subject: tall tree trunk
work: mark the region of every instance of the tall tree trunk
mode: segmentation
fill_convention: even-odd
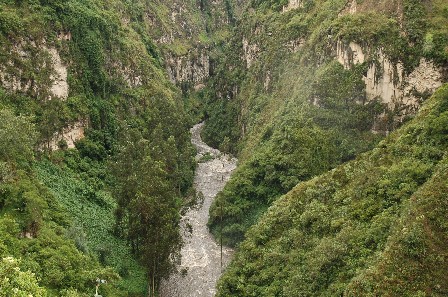
[[[153,292],[155,292],[155,282],[156,266],[156,256],[154,256],[153,263],[153,277],[152,282],[153,288]]]

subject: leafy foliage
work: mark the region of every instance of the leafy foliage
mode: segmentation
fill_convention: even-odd
[[[43,297],[46,293],[44,289],[39,286],[34,274],[28,271],[25,272],[20,270],[17,260],[11,257],[7,257],[2,259],[2,264],[0,267],[0,296],[6,297],[9,296],[30,296]]]
[[[37,134],[34,126],[29,119],[23,116],[15,116],[10,109],[2,109],[0,112],[0,159],[4,161],[11,161],[15,160],[20,161],[25,161],[31,159],[33,155],[33,151]]]
[[[297,8],[284,12],[285,1],[250,1],[228,44],[217,57],[218,64],[208,88],[204,93],[206,125],[203,131],[203,138],[214,147],[230,146],[229,151],[238,155],[241,165],[212,207],[209,228],[218,237],[221,221],[221,205],[223,209],[223,228],[224,240],[233,246],[242,240],[247,229],[270,204],[297,184],[324,172],[372,148],[381,138],[384,131],[389,132],[401,124],[395,121],[399,108],[390,109],[379,100],[367,100],[363,78],[372,64],[381,72],[377,57],[379,51],[394,63],[400,62],[404,67],[404,73],[396,73],[395,77],[411,71],[425,57],[445,66],[440,58],[445,55],[447,42],[439,40],[444,47],[431,52],[435,47],[435,33],[445,30],[436,23],[446,23],[441,0],[425,4],[420,1],[405,0],[390,5],[367,0],[357,2],[357,12],[353,14],[348,11],[347,1],[332,0],[301,1]],[[334,58],[337,47],[354,42],[360,45],[365,56],[365,62],[344,69]],[[372,130],[380,131],[380,135],[371,134]]]
[[[169,20],[170,16],[154,14],[156,9],[166,8],[168,4],[143,1],[92,1],[88,0],[52,1],[5,1],[0,1],[0,30],[2,82],[6,90],[0,88],[0,220],[12,229],[3,233],[0,242],[0,256],[12,256],[22,259],[21,266],[34,272],[49,296],[82,296],[91,295],[98,277],[109,280],[109,284],[99,287],[102,294],[109,296],[143,296],[147,289],[145,268],[150,268],[143,260],[163,247],[145,242],[145,254],[132,253],[128,238],[120,238],[114,234],[116,208],[120,206],[111,194],[114,180],[108,161],[121,157],[123,143],[119,139],[128,139],[131,130],[139,131],[145,138],[154,140],[147,148],[154,158],[148,159],[146,165],[155,165],[154,171],[146,172],[138,190],[138,199],[155,198],[146,200],[146,206],[162,203],[166,197],[169,202],[164,209],[151,208],[156,216],[166,220],[172,234],[178,235],[178,213],[183,195],[189,193],[192,182],[194,166],[193,151],[188,134],[189,120],[185,113],[180,90],[169,81],[162,64],[161,52],[152,39],[167,32],[155,32],[148,17],[154,17],[158,22]],[[51,93],[57,72],[53,68],[55,61],[49,50],[56,50],[67,72],[68,98],[60,100]],[[50,152],[55,143],[55,135],[66,133],[74,123],[83,125],[84,138],[75,143],[75,148],[69,148],[65,140],[57,142],[61,151]],[[169,253],[178,249],[181,243],[178,238],[168,242],[163,248]],[[160,234],[159,230],[141,223],[135,230]],[[165,196],[147,186],[158,185]],[[168,258],[166,253],[160,255],[163,259]],[[13,84],[5,82],[12,77]],[[131,175],[144,172],[135,172],[130,170]],[[159,276],[166,276],[168,269]]]
[[[345,70],[338,62],[330,62],[318,69],[303,68],[290,74],[286,72],[284,84],[292,83],[288,78],[296,77],[295,85],[301,92],[278,106],[263,106],[260,115],[248,114],[248,126],[252,127],[251,133],[242,143],[247,146],[241,153],[243,161],[224,190],[217,198],[211,209],[209,225],[216,237],[220,229],[222,204],[224,222],[223,234],[225,242],[234,245],[243,239],[244,233],[267,207],[281,195],[287,192],[299,182],[305,181],[334,167],[342,162],[353,159],[356,155],[371,148],[381,137],[370,132],[378,114],[384,111],[384,107],[378,102],[366,102],[362,79],[362,66],[352,70]],[[272,100],[276,97],[285,95],[280,90],[273,95],[272,99],[258,98],[253,100]],[[278,108],[276,118],[269,112],[269,107]],[[208,126],[209,130],[217,124],[222,125],[222,121],[214,122]],[[314,76],[314,80],[300,79]],[[258,125],[262,125],[263,129],[255,129]],[[254,149],[249,155],[249,147]],[[215,138],[219,133],[214,133]],[[224,119],[226,114],[222,112]],[[225,133],[222,129],[220,133]]]
[[[116,272],[122,277],[116,286],[130,294],[144,294],[146,279],[144,270],[132,256],[132,252],[126,241],[114,236],[115,217],[114,213],[116,203],[109,193],[104,191],[102,186],[93,178],[79,178],[75,172],[68,167],[62,169],[47,161],[38,163],[36,168],[39,179],[47,186],[69,218],[69,222],[64,233],[75,245],[81,253],[94,255],[101,264],[113,267]],[[94,165],[88,165],[87,160],[78,159],[79,165],[89,166],[92,170]]]
[[[374,150],[361,155],[355,160],[339,166],[327,173],[300,184],[287,194],[276,201],[262,218],[248,231],[246,240],[241,244],[234,261],[220,281],[218,296],[303,296],[369,296],[374,295],[409,296],[417,294],[425,297],[428,291],[435,296],[444,296],[448,289],[445,284],[446,276],[437,269],[429,269],[431,265],[444,263],[447,251],[443,243],[446,238],[446,223],[442,213],[446,212],[446,152],[447,148],[446,133],[434,131],[432,127],[446,121],[448,89],[446,84],[430,99],[417,117],[382,141]]]
[[[111,165],[111,170],[114,176],[114,193],[118,202],[118,206],[115,212],[116,216],[116,232],[128,240],[131,244],[133,251],[147,270],[151,297],[155,294],[161,279],[167,277],[173,270],[180,256],[181,238],[179,227],[181,202],[181,196],[188,189],[187,185],[191,182],[192,172],[192,160],[189,151],[191,145],[187,145],[184,141],[186,135],[180,134],[177,129],[183,124],[172,120],[163,130],[160,122],[156,121],[148,121],[142,132],[135,128],[124,131],[119,151]],[[157,113],[165,113],[170,111],[161,108],[152,115],[158,117]],[[153,130],[150,129],[152,124],[156,125]]]

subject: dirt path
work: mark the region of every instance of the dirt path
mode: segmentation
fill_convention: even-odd
[[[220,246],[214,240],[208,230],[206,224],[208,219],[209,209],[212,202],[217,193],[222,190],[236,166],[237,160],[221,153],[221,152],[206,145],[200,138],[200,134],[203,124],[198,124],[191,129],[192,137],[192,143],[197,147],[198,151],[197,160],[208,153],[214,158],[206,162],[199,162],[194,182],[196,190],[204,195],[204,199],[203,204],[196,208],[190,209],[183,218],[184,239],[185,245],[181,251],[182,257],[182,262],[178,271],[187,271],[186,275],[178,274],[171,276],[169,280],[163,282],[161,288],[161,297],[181,297],[214,296],[216,292],[215,285],[221,273]],[[225,267],[230,260],[233,251],[229,248],[223,247],[223,263]],[[187,231],[188,226],[192,226],[192,233]]]

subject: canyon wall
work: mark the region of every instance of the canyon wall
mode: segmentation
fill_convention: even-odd
[[[358,44],[353,42],[346,44],[340,41],[336,44],[336,59],[347,69],[359,64],[367,63],[367,70],[363,78],[366,86],[365,91],[367,100],[377,100],[386,104],[389,110],[396,112],[396,116],[400,118],[408,115],[415,114],[421,105],[424,99],[428,98],[437,89],[443,84],[443,69],[437,66],[431,61],[421,58],[419,65],[407,73],[401,62],[394,63],[385,55],[381,49],[377,50],[373,50],[367,47],[365,48]]]

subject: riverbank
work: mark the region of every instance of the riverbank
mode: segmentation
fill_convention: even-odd
[[[191,297],[202,296],[211,297],[215,295],[216,291],[215,287],[224,267],[230,262],[233,250],[223,246],[222,255],[222,268],[221,264],[221,247],[213,238],[206,226],[208,219],[209,209],[216,195],[221,191],[236,167],[237,159],[222,153],[218,150],[210,147],[201,140],[200,133],[204,123],[195,125],[191,130],[192,140],[198,151],[196,158],[198,162],[194,184],[197,192],[202,194],[204,199],[201,204],[188,210],[182,219],[183,236],[185,244],[181,251],[182,259],[178,273],[172,276],[167,280],[162,282],[160,293],[162,297]],[[201,160],[209,160],[204,162]]]

